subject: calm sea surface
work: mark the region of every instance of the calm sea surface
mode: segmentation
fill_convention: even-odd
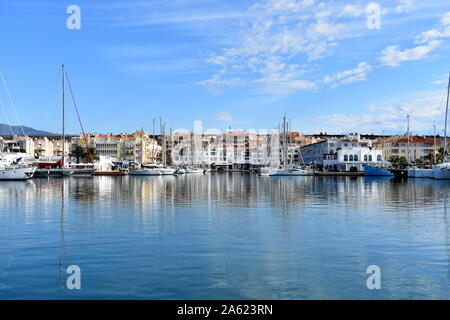
[[[232,173],[154,177],[97,177],[91,178],[37,179],[25,182],[0,182],[0,299],[119,299],[424,299],[450,299],[450,181],[417,180],[398,182],[391,179],[332,177],[260,177],[256,175]],[[365,271],[370,264],[381,267],[381,290],[369,290],[365,284],[369,275]],[[68,290],[66,267],[77,264],[81,269],[81,290]]]

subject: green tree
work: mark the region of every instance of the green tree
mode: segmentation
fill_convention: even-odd
[[[389,158],[389,162],[392,164],[393,168],[398,169],[405,169],[407,166],[408,161],[407,161],[406,157],[402,156],[393,156]]]
[[[166,163],[167,165],[171,165],[172,163],[171,152],[170,150],[166,150]],[[157,161],[162,161],[162,152],[157,155]]]
[[[436,163],[440,163],[443,162],[443,157],[444,159],[443,152],[444,148],[441,148],[437,151],[436,156]],[[433,164],[435,164],[434,160],[434,156],[433,152],[431,152],[425,157]]]
[[[96,148],[92,147],[88,147],[87,146],[85,155],[83,158],[85,162],[92,162],[99,159],[99,157]]]
[[[80,161],[80,159],[84,159],[86,156],[86,151],[84,147],[77,145],[74,150],[71,152],[70,156],[76,158],[76,162],[79,163]]]

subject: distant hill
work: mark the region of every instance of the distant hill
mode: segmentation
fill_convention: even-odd
[[[25,135],[32,136],[57,136],[58,134],[53,133],[45,131],[38,130],[30,127],[24,126],[23,127],[19,126],[11,126],[12,132],[16,135],[23,135],[22,128],[25,133]],[[4,135],[9,136],[11,135],[11,131],[9,125],[0,123],[0,135]]]

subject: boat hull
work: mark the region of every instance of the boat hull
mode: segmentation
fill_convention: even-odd
[[[262,168],[260,171],[260,176],[308,176],[312,174],[307,170],[299,169],[287,169],[267,168]]]
[[[160,171],[152,170],[131,170],[133,171],[129,171],[129,175],[134,176],[160,176],[161,174],[161,172]]]
[[[74,174],[74,170],[60,169],[40,169],[36,170],[36,177],[58,177],[71,176]]]
[[[165,168],[161,168],[157,170],[162,174],[160,175],[172,175],[176,174],[176,169]]]
[[[367,176],[393,176],[395,175],[391,172],[389,170],[375,167],[366,165],[364,165],[364,175]]]
[[[450,180],[450,170],[446,169],[434,169],[433,171],[433,175],[434,179],[441,180]]]
[[[408,170],[408,178],[434,178],[435,173],[435,169],[417,169],[411,170],[412,169]]]
[[[37,168],[33,167],[12,167],[10,168],[6,168],[0,169],[0,181],[5,180],[27,180],[32,178]]]
[[[205,170],[201,169],[186,169],[184,173],[189,174],[203,174]]]

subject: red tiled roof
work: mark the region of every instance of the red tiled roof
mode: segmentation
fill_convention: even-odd
[[[433,139],[418,137],[410,137],[409,140],[410,143],[427,143],[434,144],[434,140]],[[399,138],[388,140],[384,142],[377,142],[380,143],[406,143],[408,142],[408,138],[406,137],[403,137]]]

